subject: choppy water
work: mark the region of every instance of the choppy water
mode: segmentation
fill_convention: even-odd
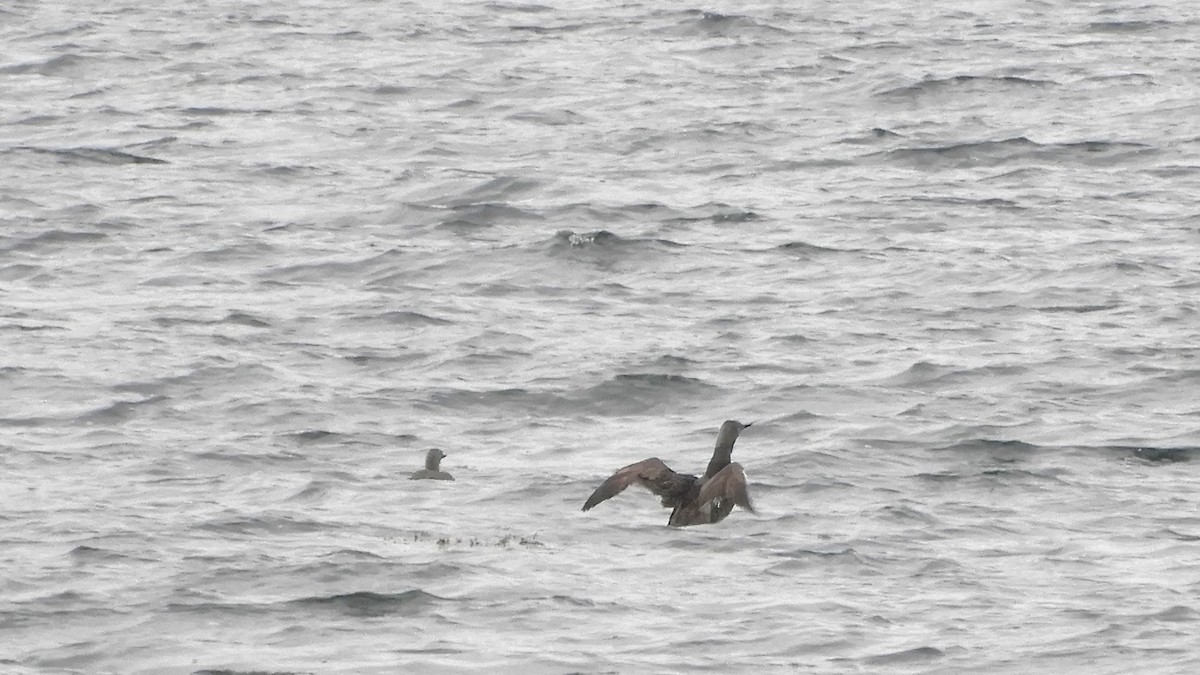
[[[974,2],[654,3],[50,2],[19,0],[0,9],[0,671],[8,673],[779,672],[1195,672],[1200,661],[1200,354],[1200,90],[1200,9],[1183,2]],[[634,490],[583,514],[581,502],[613,468],[655,454],[682,471],[702,471],[721,420],[759,420],[736,445],[759,509],[705,528],[671,529],[652,495]],[[407,481],[429,446],[444,448],[455,483]]]

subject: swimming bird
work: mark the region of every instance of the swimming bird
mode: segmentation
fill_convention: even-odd
[[[455,479],[448,473],[440,470],[440,460],[446,456],[440,449],[432,448],[426,453],[425,468],[417,471],[410,475],[411,480],[424,479],[447,480],[452,481]]]
[[[662,506],[673,508],[667,525],[676,527],[719,522],[728,516],[735,504],[754,513],[747,488],[746,475],[741,465],[731,461],[732,448],[740,432],[751,425],[730,420],[724,422],[719,430],[713,455],[703,477],[674,472],[659,458],[650,458],[620,469],[602,483],[585,502],[581,510],[587,511],[636,483],[661,497]]]

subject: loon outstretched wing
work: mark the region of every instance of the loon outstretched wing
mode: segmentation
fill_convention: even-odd
[[[675,472],[658,458],[649,458],[618,470],[607,479],[595,490],[582,507],[582,511],[587,511],[604,501],[618,494],[634,483],[641,485],[663,499],[663,506],[673,506],[685,496],[696,480],[694,476]]]

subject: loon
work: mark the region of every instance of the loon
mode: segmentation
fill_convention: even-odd
[[[673,508],[667,525],[678,527],[719,522],[729,515],[735,505],[754,512],[747,488],[745,471],[739,463],[731,462],[732,448],[741,431],[752,425],[730,420],[722,424],[718,433],[713,455],[702,478],[675,472],[658,458],[649,458],[620,469],[602,483],[584,503],[582,510],[587,511],[604,501],[618,494],[635,482],[661,497],[663,507]]]
[[[454,479],[450,474],[439,469],[441,459],[447,455],[439,449],[433,448],[427,451],[424,469],[414,472],[410,477],[411,480],[425,479],[446,480],[453,481]]]

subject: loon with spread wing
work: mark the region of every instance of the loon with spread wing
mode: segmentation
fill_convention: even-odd
[[[720,427],[713,455],[703,477],[675,472],[658,458],[650,458],[620,469],[602,483],[585,502],[582,510],[587,511],[636,483],[661,497],[663,507],[673,508],[668,522],[669,526],[684,526],[719,522],[729,515],[735,505],[754,512],[747,488],[746,475],[741,465],[731,461],[732,448],[741,431],[752,425],[729,420]]]

